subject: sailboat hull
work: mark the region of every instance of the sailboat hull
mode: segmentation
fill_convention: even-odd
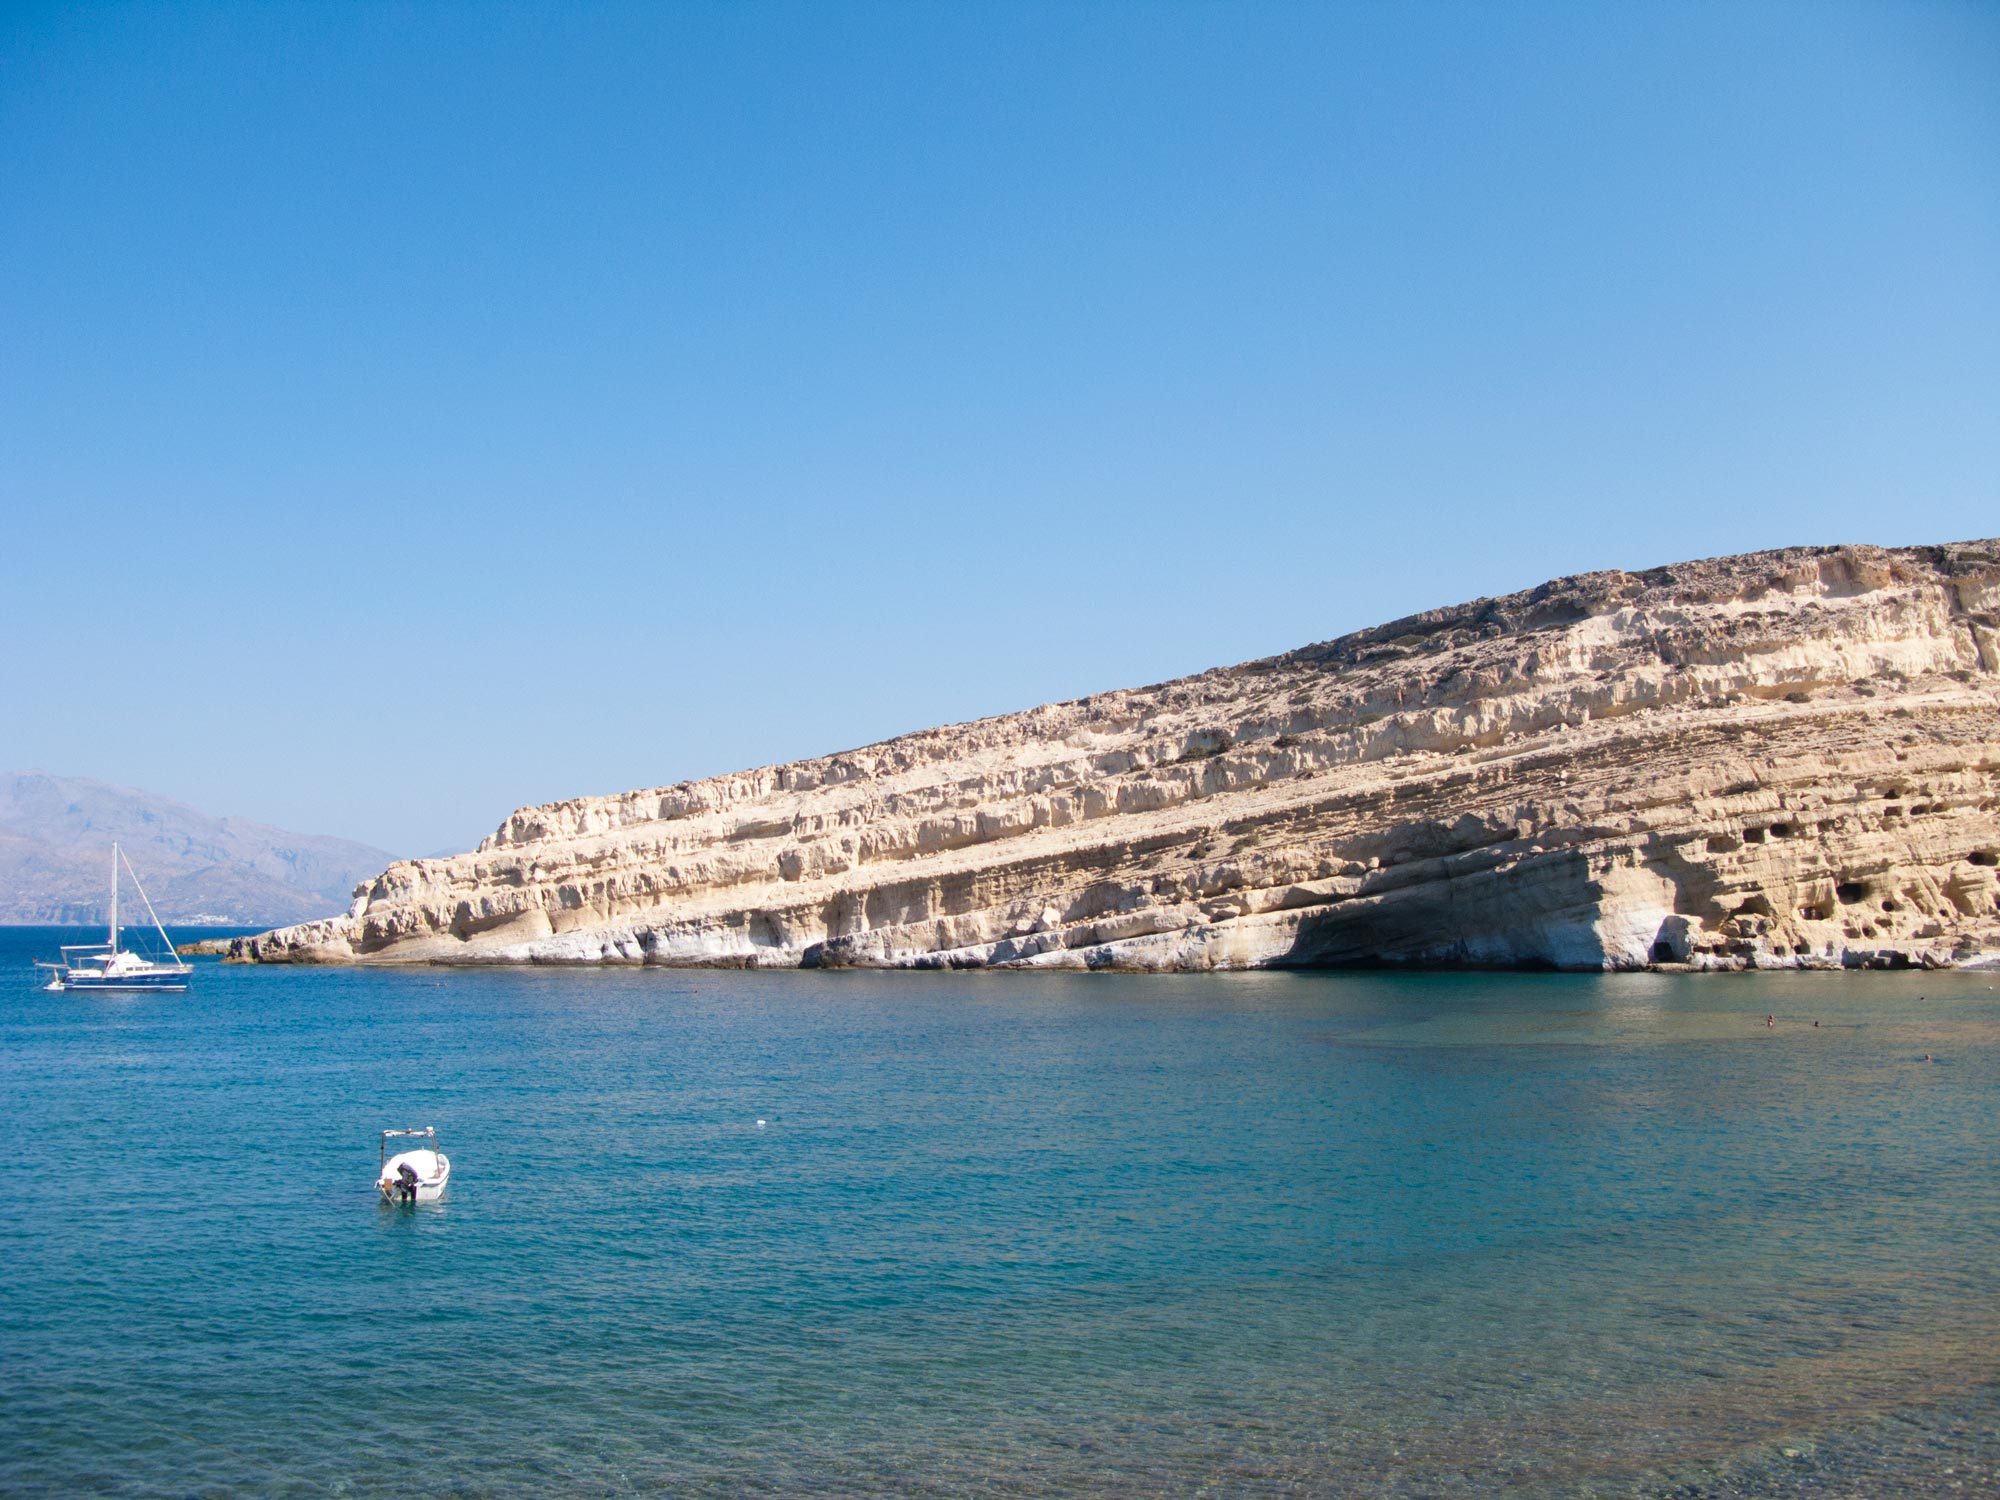
[[[135,974],[104,976],[71,973],[59,980],[59,987],[65,990],[118,991],[144,991],[181,992],[188,988],[187,974],[168,971],[157,975]]]

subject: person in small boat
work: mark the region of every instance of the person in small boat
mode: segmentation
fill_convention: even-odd
[[[399,1163],[397,1170],[399,1194],[403,1202],[415,1203],[419,1178],[408,1162]]]

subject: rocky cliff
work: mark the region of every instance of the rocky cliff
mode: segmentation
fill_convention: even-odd
[[[1921,548],[1818,547],[1563,579],[1523,593],[1429,612],[1301,650],[1184,679],[907,736],[842,754],[655,789],[521,809],[470,855],[397,863],[358,891],[349,914],[238,941],[233,956],[252,961],[1192,969],[1342,964],[1762,967],[1950,964],[2000,953],[2000,540]]]

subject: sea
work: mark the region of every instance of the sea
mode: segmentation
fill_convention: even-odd
[[[202,961],[185,995],[49,994],[29,966],[71,934],[0,928],[0,1495],[141,1497],[1112,1496],[1542,1497],[2000,1495],[2000,975],[1972,971],[1686,975],[1279,973],[1208,975],[252,968]],[[374,1192],[383,1128],[435,1126],[454,1169],[442,1203],[385,1207]]]

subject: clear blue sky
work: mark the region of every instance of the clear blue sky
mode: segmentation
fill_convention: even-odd
[[[33,5],[0,8],[0,765],[100,776],[240,815],[416,852],[469,844],[519,804],[731,770],[1269,653],[1411,611],[1576,572],[1813,541],[1926,542],[2000,533],[2000,6],[1939,4]]]

